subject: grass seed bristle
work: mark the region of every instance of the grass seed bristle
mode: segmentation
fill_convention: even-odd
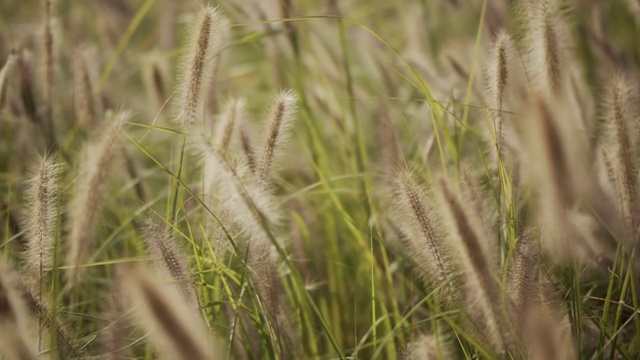
[[[184,56],[179,80],[178,91],[175,104],[176,110],[174,121],[186,129],[195,122],[203,94],[208,89],[211,78],[211,68],[214,63],[213,58],[217,55],[216,38],[220,23],[220,14],[216,8],[206,6],[201,9],[189,32],[188,47]]]
[[[202,360],[211,358],[210,343],[206,335],[206,328],[196,312],[186,305],[184,297],[174,288],[167,285],[163,285],[159,277],[147,269],[140,267],[130,267],[123,270],[121,277],[123,290],[129,297],[138,315],[138,320],[149,334],[149,339],[158,350],[158,355],[164,359]]]
[[[27,260],[27,266],[29,274],[37,279],[41,277],[42,272],[51,268],[53,264],[54,250],[58,217],[58,206],[57,202],[60,190],[58,184],[61,168],[56,156],[44,155],[41,160],[28,183],[29,187],[26,192],[29,196],[29,212],[25,226],[28,234]]]

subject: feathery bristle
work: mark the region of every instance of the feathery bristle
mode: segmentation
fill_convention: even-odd
[[[265,312],[272,321],[280,311],[278,296],[278,274],[276,264],[276,260],[272,252],[272,246],[268,239],[262,239],[258,236],[253,236],[248,249],[248,264],[251,269],[252,280]]]
[[[561,312],[549,304],[536,304],[528,309],[525,315],[523,327],[523,340],[528,349],[528,358],[534,360],[568,360],[577,359],[573,342],[571,331],[571,327],[566,312]]]
[[[211,67],[211,85],[209,86],[208,101],[210,105],[212,113],[218,113],[219,101],[220,70],[222,62],[222,52],[214,57],[212,66]],[[230,22],[226,16],[220,16],[220,22],[218,34],[215,38],[216,44],[213,45],[217,48],[222,49],[226,46],[229,39]]]
[[[536,301],[537,275],[539,261],[539,257],[532,238],[533,234],[529,232],[524,233],[518,240],[515,249],[513,263],[510,269],[507,286],[507,290],[509,298],[509,312],[511,320],[517,334],[521,335],[523,329],[524,319],[528,306]]]
[[[89,72],[87,60],[83,50],[77,50],[74,59],[73,70],[74,92],[74,107],[76,124],[85,129],[88,129],[93,122],[95,114],[94,95],[93,87]]]
[[[493,121],[496,151],[498,159],[502,158],[503,130],[503,123],[502,109],[505,89],[509,75],[508,67],[508,63],[513,55],[514,50],[511,38],[507,32],[503,30],[496,35],[491,52],[487,70],[488,96],[488,101],[489,111],[491,112]]]
[[[10,359],[23,360],[36,359],[36,353],[34,343],[30,335],[29,322],[26,308],[21,298],[19,288],[19,281],[13,271],[4,259],[0,259],[0,353],[7,355]]]
[[[297,95],[292,91],[282,91],[277,96],[269,113],[269,122],[263,147],[259,162],[257,165],[257,175],[258,183],[261,188],[266,189],[269,185],[270,178],[269,174],[275,161],[276,152],[282,145],[282,143],[286,138],[296,111]]]
[[[551,100],[537,99],[534,103],[530,119],[527,123],[528,129],[527,146],[530,157],[530,175],[533,179],[539,204],[538,218],[545,230],[542,237],[542,245],[545,251],[559,259],[571,258],[585,260],[600,252],[592,237],[588,216],[579,212],[575,208],[576,201],[589,189],[593,188],[582,150],[584,144],[583,133],[579,132],[575,125],[573,115],[553,106]],[[562,114],[562,121],[558,121]]]
[[[219,124],[216,131],[215,141],[225,153],[228,151],[232,136],[237,126],[237,124],[243,121],[245,114],[245,103],[244,99],[232,99],[228,101],[223,110]]]
[[[59,194],[58,183],[61,168],[55,156],[45,156],[41,158],[33,177],[28,182],[27,194],[29,199],[29,211],[25,227],[28,233],[27,254],[26,258],[28,273],[39,280],[41,272],[52,267],[58,217],[57,199]]]
[[[202,197],[205,206],[212,212],[216,213],[220,208],[220,190],[222,186],[220,179],[219,162],[217,158],[219,152],[218,145],[211,143],[210,139],[204,135],[196,138],[195,144],[197,155],[201,160],[201,168],[203,180]],[[215,219],[211,214],[205,213],[205,233],[208,237],[212,236],[214,230],[217,226]]]
[[[491,49],[489,64],[487,71],[489,99],[490,101],[489,106],[494,109],[499,110],[502,108],[502,101],[504,96],[504,92],[509,74],[508,69],[508,63],[511,59],[513,48],[511,37],[505,30],[501,30],[496,36]]]
[[[469,163],[463,163],[460,167],[459,176],[460,180],[461,200],[467,205],[471,213],[476,214],[478,236],[487,240],[481,243],[492,267],[497,269],[499,265],[498,257],[496,256],[500,251],[498,238],[494,232],[492,207],[488,202],[488,197],[484,192],[484,188],[473,175],[472,168]]]
[[[257,185],[253,179],[249,170],[244,163],[234,164],[227,160],[216,146],[205,142],[202,150],[207,161],[214,162],[211,166],[217,169],[221,187],[219,193],[221,203],[235,222],[248,233],[259,234],[265,234],[265,226],[269,227],[280,223],[280,215],[272,195]]]
[[[182,64],[175,106],[176,110],[174,121],[188,129],[195,121],[202,96],[207,91],[211,79],[212,67],[214,63],[213,59],[218,50],[215,46],[219,43],[215,39],[220,23],[220,15],[217,9],[206,5],[200,11],[189,33],[188,46]]]
[[[422,334],[415,340],[408,344],[402,353],[401,359],[406,360],[425,360],[446,359],[450,358],[454,354],[449,353],[448,348],[441,337],[429,334]]]
[[[164,359],[189,360],[210,359],[212,355],[208,331],[202,319],[190,306],[186,305],[185,299],[176,288],[168,285],[163,285],[161,280],[149,270],[141,267],[130,267],[122,271],[121,278],[124,292],[129,296],[138,316],[138,320],[145,330],[149,332],[149,339],[157,349],[158,356]]]
[[[425,281],[433,285],[444,286],[441,290],[447,303],[453,302],[457,299],[456,292],[452,285],[455,271],[450,262],[449,256],[442,242],[442,235],[438,228],[433,212],[426,202],[423,193],[414,179],[414,175],[410,170],[405,170],[400,175],[395,185],[396,200],[396,218],[406,239],[410,258],[421,270]]]
[[[167,274],[177,281],[186,298],[194,305],[198,303],[194,288],[191,283],[189,269],[184,255],[177,245],[176,240],[167,230],[165,226],[158,221],[153,219],[146,219],[144,229],[145,241],[151,253],[154,263],[159,267],[165,270]]]
[[[244,157],[245,157],[248,167],[251,172],[255,174],[257,170],[256,165],[255,153],[252,140],[247,129],[243,126],[241,126],[240,133],[241,143]]]
[[[560,90],[562,74],[561,51],[560,45],[566,46],[567,39],[562,28],[562,22],[559,5],[555,0],[543,1],[528,5],[529,15],[528,43],[529,51],[529,69],[533,79],[539,90],[544,92],[549,91],[556,93]]]
[[[60,318],[56,319],[54,324],[51,317],[52,311],[51,305],[45,296],[41,296],[39,288],[35,287],[29,282],[24,282],[20,288],[22,296],[26,304],[32,315],[38,319],[40,326],[40,334],[47,334],[52,328],[55,333],[55,344],[57,353],[69,358],[81,358],[81,350],[77,349],[74,343],[72,335]],[[45,340],[43,337],[41,340]]]
[[[109,322],[105,330],[101,344],[104,351],[103,353],[106,360],[115,360],[128,359],[132,357],[130,350],[127,343],[128,340],[126,334],[129,326],[126,320],[126,305],[121,293],[115,289],[115,295],[110,298],[106,312],[105,317]]]
[[[629,87],[621,77],[616,77],[610,85],[606,119],[609,126],[612,149],[614,177],[622,208],[621,213],[624,219],[624,239],[627,244],[635,244],[635,234],[638,221],[639,212],[637,197],[637,159],[633,149],[631,136],[636,133],[632,128],[634,124],[628,119],[630,114],[628,109],[629,95]]]
[[[288,314],[283,307],[281,298],[282,286],[278,271],[278,262],[274,247],[268,240],[260,235],[252,235],[248,247],[248,257],[247,261],[250,269],[250,275],[265,316],[269,324],[270,331],[273,331],[273,339],[277,339],[278,347],[278,352],[280,356],[289,357],[296,357],[299,340],[297,332],[291,320],[292,316]]]
[[[573,190],[571,186],[568,162],[568,156],[564,148],[566,143],[562,140],[562,135],[547,105],[543,101],[537,104],[540,112],[539,121],[541,127],[542,137],[546,143],[545,155],[551,179],[557,188],[557,193],[553,194],[558,196],[564,206],[570,206],[573,201]]]
[[[17,60],[17,57],[14,50],[9,55],[4,65],[0,71],[0,112],[4,107],[5,102],[6,104],[6,87],[5,85],[8,74],[11,71]]]
[[[109,176],[113,168],[115,158],[119,153],[117,149],[121,139],[124,124],[129,118],[129,112],[121,112],[110,118],[111,122],[103,133],[99,142],[95,144],[89,144],[85,149],[85,157],[79,170],[78,189],[72,201],[70,212],[70,227],[67,257],[66,262],[70,268],[67,273],[70,287],[78,283],[81,270],[80,266],[89,260],[91,249],[96,240],[96,228],[98,224],[103,203],[105,199]]]
[[[464,210],[458,198],[441,178],[442,195],[448,218],[452,228],[451,235],[455,234],[456,244],[461,262],[464,266],[466,283],[468,287],[467,294],[468,306],[474,310],[469,311],[472,318],[481,318],[484,324],[487,338],[496,352],[502,352],[504,348],[504,338],[501,326],[504,324],[499,307],[499,291],[495,277],[496,270],[490,254],[487,254],[487,246],[482,243],[490,240],[479,237],[481,232],[477,230],[479,221],[472,219],[469,212]],[[481,314],[474,314],[475,309],[479,310]]]

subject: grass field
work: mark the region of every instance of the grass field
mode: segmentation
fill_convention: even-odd
[[[402,0],[380,1],[244,0],[215,2],[159,0],[0,0],[0,358],[5,359],[153,359],[633,359],[640,357],[640,262],[636,256],[640,219],[640,3],[636,0]]]

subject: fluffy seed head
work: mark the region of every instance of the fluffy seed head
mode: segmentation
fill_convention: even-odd
[[[250,135],[249,129],[245,126],[241,125],[240,134],[243,155],[247,163],[249,169],[254,175],[256,172],[256,164],[255,153],[253,144],[252,139]]]
[[[191,286],[189,269],[184,254],[177,246],[176,241],[166,229],[166,226],[157,220],[151,219],[146,219],[144,229],[145,241],[151,253],[154,263],[171,277],[178,282],[185,296],[193,305],[197,305],[197,298],[193,286]]]
[[[536,304],[528,309],[525,315],[523,335],[523,339],[528,351],[528,358],[534,360],[557,359],[577,359],[570,323],[566,311],[560,311],[559,305],[541,304]]]
[[[511,321],[518,335],[522,334],[524,319],[528,306],[536,301],[537,277],[539,258],[537,250],[533,241],[533,233],[529,231],[523,234],[518,240],[515,248],[513,263],[509,272],[509,276],[507,286],[507,291],[509,299],[509,313]]]
[[[127,334],[130,330],[126,315],[126,305],[123,297],[118,288],[113,291],[113,295],[109,301],[105,312],[104,317],[108,322],[102,338],[101,344],[103,351],[101,355],[105,360],[119,360],[134,357],[128,343]]]
[[[80,358],[81,350],[77,348],[76,343],[73,336],[60,318],[56,319],[55,324],[51,316],[53,310],[50,303],[46,297],[42,295],[39,287],[31,282],[23,282],[20,288],[21,294],[30,313],[38,319],[40,326],[41,333],[47,333],[51,328],[55,328],[56,338],[56,350],[61,357],[66,358]]]
[[[438,336],[429,334],[422,334],[418,338],[407,345],[402,354],[401,359],[405,360],[442,359],[450,358],[452,355],[449,350],[448,345],[443,342],[442,335]]]
[[[493,123],[493,137],[495,138],[496,152],[496,159],[502,158],[503,130],[503,119],[502,112],[505,89],[509,75],[509,70],[508,63],[510,62],[514,52],[513,44],[510,36],[506,31],[502,30],[496,35],[491,51],[487,71],[487,85],[488,95],[487,102]]]
[[[245,99],[231,99],[226,104],[223,109],[215,134],[215,142],[220,146],[223,151],[228,151],[232,136],[237,127],[237,124],[242,122],[245,116]]]
[[[614,180],[616,191],[620,200],[621,212],[624,222],[624,241],[629,245],[635,243],[635,233],[640,213],[637,197],[637,168],[638,160],[637,155],[634,151],[633,137],[637,132],[637,124],[630,120],[629,99],[630,88],[621,76],[616,76],[609,86],[605,117],[608,142],[611,146],[610,152],[612,176]]]
[[[538,99],[532,104],[526,124],[527,134],[525,142],[528,157],[522,168],[527,171],[537,195],[539,220],[543,228],[542,244],[544,249],[553,256],[560,259],[577,258],[585,260],[594,254],[588,254],[596,250],[591,233],[592,228],[585,214],[578,213],[575,208],[576,201],[588,191],[592,186],[589,170],[586,168],[584,132],[574,122],[575,114],[572,114],[552,99]]]
[[[276,159],[276,151],[280,150],[282,144],[286,139],[296,111],[297,96],[293,91],[289,90],[280,92],[276,97],[269,112],[268,127],[265,136],[264,143],[257,168],[257,177],[260,187],[266,189],[270,182],[269,174]]]
[[[442,179],[441,184],[443,204],[450,227],[450,233],[454,240],[454,246],[457,250],[460,262],[465,270],[465,280],[467,287],[467,303],[468,311],[473,320],[479,321],[483,324],[486,337],[495,350],[499,352],[504,351],[503,323],[499,300],[499,291],[495,278],[496,270],[490,254],[486,253],[488,249],[487,243],[489,239],[482,238],[480,228],[480,221],[466,211],[459,199]]]
[[[403,170],[394,185],[395,203],[395,218],[404,236],[404,241],[411,259],[420,270],[423,280],[433,286],[444,286],[438,288],[442,293],[446,303],[455,302],[457,293],[451,284],[453,280],[455,272],[446,248],[442,242],[443,236],[434,212],[427,202],[423,192],[414,179],[415,175],[410,170]]]
[[[26,260],[29,273],[37,278],[42,271],[52,266],[58,214],[57,202],[59,193],[58,182],[61,168],[55,156],[44,155],[35,169],[34,175],[28,182],[27,194],[28,198],[28,211],[25,227],[27,231],[27,253]]]
[[[528,61],[531,78],[539,92],[549,92],[557,93],[560,89],[563,73],[562,51],[568,41],[565,30],[560,7],[557,1],[552,0],[550,1],[542,1],[528,4],[527,9],[528,14],[527,45],[529,52],[529,56]]]
[[[163,283],[159,277],[149,270],[142,267],[131,267],[122,270],[121,279],[124,293],[127,295],[136,312],[138,321],[149,334],[149,339],[157,349],[158,356],[164,359],[190,360],[211,359],[210,342],[207,329],[201,317],[190,307],[178,289]]]
[[[220,15],[217,9],[206,5],[199,12],[188,35],[188,46],[181,65],[175,107],[174,121],[188,129],[196,119],[198,108],[202,104],[201,99],[208,88],[214,63],[214,58],[217,54],[218,50],[216,46],[218,43],[215,39],[220,23]]]
[[[502,107],[502,101],[504,96],[504,92],[509,74],[508,67],[508,63],[511,59],[514,50],[512,41],[510,35],[505,30],[501,30],[496,36],[490,54],[489,65],[487,68],[487,89],[489,93],[489,107],[499,111]]]
[[[216,146],[207,142],[203,142],[202,150],[205,161],[212,162],[210,166],[218,172],[216,176],[220,185],[219,194],[222,207],[229,212],[230,217],[241,229],[250,234],[258,234],[265,235],[265,226],[269,227],[279,224],[281,215],[275,202],[274,196],[258,186],[254,180],[252,175],[245,163],[234,164],[228,160],[224,156]]]
[[[69,285],[73,286],[78,282],[80,274],[80,266],[89,260],[92,246],[96,241],[95,236],[96,228],[99,222],[102,206],[105,199],[109,176],[114,168],[114,164],[118,154],[117,150],[121,139],[123,126],[130,116],[128,112],[121,112],[109,119],[111,122],[101,135],[99,142],[90,144],[85,148],[84,158],[80,166],[79,173],[77,191],[72,201],[70,211],[70,228],[66,263],[71,267],[68,272]]]
[[[74,107],[76,124],[86,129],[93,123],[95,114],[94,87],[93,82],[90,75],[86,52],[82,49],[78,49],[74,57],[73,70],[74,92]]]

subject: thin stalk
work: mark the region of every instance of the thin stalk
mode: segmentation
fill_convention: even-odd
[[[622,249],[621,245],[618,245],[617,252],[617,256],[615,257],[613,265],[610,271],[609,281],[607,289],[607,294],[604,302],[603,311],[602,317],[600,321],[600,344],[599,348],[603,350],[606,340],[606,333],[609,310],[612,301],[614,285],[616,278],[616,272],[619,266],[622,255]],[[601,352],[599,359],[604,359],[604,352]]]
[[[171,225],[175,225],[177,217],[177,204],[179,192],[181,177],[182,170],[183,166],[185,149],[186,143],[186,134],[183,134],[181,140],[181,147],[177,169],[175,182],[174,180],[173,196],[170,209],[170,214],[169,216],[171,220],[170,223]]]
[[[627,267],[626,272],[622,286],[618,303],[614,325],[613,329],[619,329],[623,309],[625,304],[624,300],[630,285],[632,275],[633,267],[633,263],[629,260]],[[609,359],[613,359],[616,351],[617,339],[617,333],[613,335]]]

